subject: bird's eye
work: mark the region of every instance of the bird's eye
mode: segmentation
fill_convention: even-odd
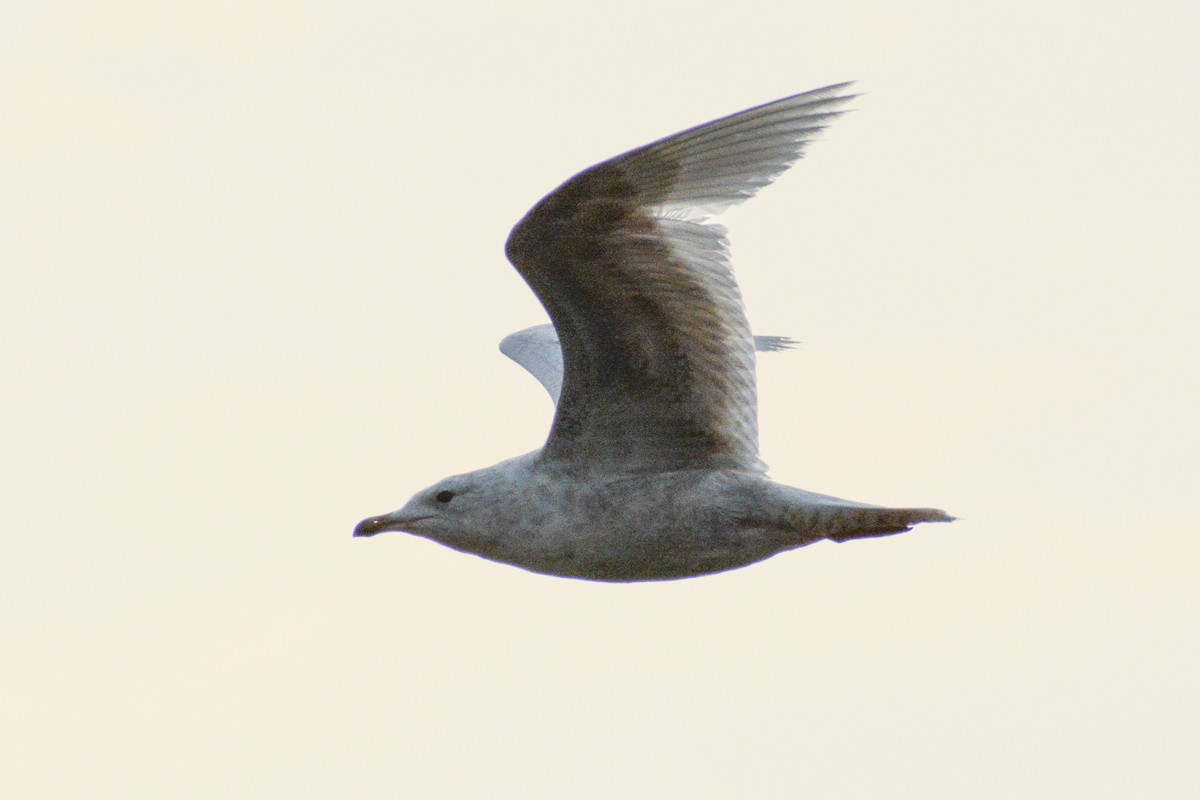
[[[436,500],[441,503],[448,503],[454,498],[454,492],[447,490],[441,490],[435,496]]]

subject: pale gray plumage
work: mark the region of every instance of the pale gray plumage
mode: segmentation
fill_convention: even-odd
[[[753,108],[636,149],[579,173],[538,203],[514,228],[505,252],[546,308],[555,330],[530,329],[506,338],[500,348],[529,370],[558,402],[547,443],[538,451],[443,481],[416,495],[399,511],[360,522],[356,536],[401,529],[482,556],[547,574],[615,581],[681,578],[734,568],[822,539],[841,541],[900,532],[918,523],[953,519],[940,510],[882,508],[811,493],[771,481],[758,455],[755,348],[728,255],[725,229],[705,219],[754,195],[801,157],[805,148],[851,97],[842,83]],[[773,336],[758,345],[772,350],[787,343]]]

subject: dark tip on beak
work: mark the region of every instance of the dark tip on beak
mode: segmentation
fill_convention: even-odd
[[[379,516],[365,519],[356,526],[353,533],[353,537],[370,537],[385,530],[386,520],[386,516]]]

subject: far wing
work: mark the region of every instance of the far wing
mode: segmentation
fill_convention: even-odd
[[[557,405],[561,390],[563,368],[562,353],[558,338],[552,324],[543,324],[521,330],[506,336],[499,344],[500,351],[525,369],[538,381],[549,394],[553,402]],[[758,352],[776,352],[794,347],[796,342],[789,337],[777,336],[754,336],[755,347]]]
[[[561,350],[558,339],[551,324],[543,324],[517,331],[505,337],[499,344],[500,351],[529,372],[543,387],[549,394],[553,402],[557,405],[561,389],[563,366]]]

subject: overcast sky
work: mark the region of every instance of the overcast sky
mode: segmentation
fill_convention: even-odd
[[[1197,265],[1200,4],[1057,0],[869,2],[327,2],[16,2],[0,7],[0,337],[6,381],[2,436],[6,524],[0,565],[3,683],[0,693],[0,793],[10,797],[893,798],[1190,797],[1196,786],[1200,590]],[[503,237],[530,205],[578,169],[655,138],[762,102],[850,78],[866,93],[795,169],[726,218],[753,328],[804,342],[760,361],[761,447],[775,478],[806,488],[879,504],[941,507],[964,519],[887,539],[812,546],[736,572],[670,584],[604,585],[534,575],[399,534],[352,541],[352,527],[445,475],[481,467],[542,444],[552,409],[540,386],[495,350],[503,334],[545,320],[537,301],[502,257]]]

